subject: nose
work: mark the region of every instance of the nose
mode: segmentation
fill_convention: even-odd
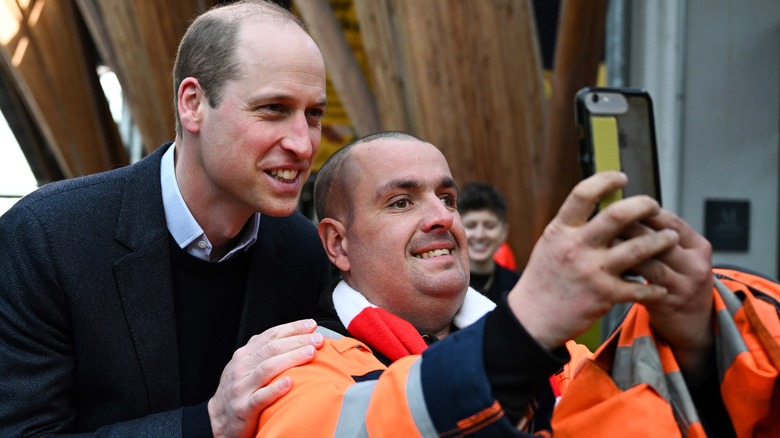
[[[316,146],[315,139],[310,136],[311,129],[304,114],[296,115],[290,119],[291,120],[286,132],[282,138],[281,145],[283,149],[291,151],[299,158],[307,160],[311,159],[315,152]]]
[[[452,227],[454,219],[456,213],[455,210],[444,205],[438,196],[433,196],[433,200],[429,201],[431,205],[429,211],[424,220],[423,225],[423,231],[427,232],[440,231],[447,231]]]

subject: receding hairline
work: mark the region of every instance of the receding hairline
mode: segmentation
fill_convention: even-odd
[[[381,140],[412,142],[418,142],[435,146],[411,134],[398,131],[383,131],[362,137],[348,144],[335,152],[323,165],[315,182],[315,206],[319,219],[327,217],[338,219],[350,223],[353,215],[353,202],[350,187],[354,187],[358,182],[361,168],[357,163],[357,157],[352,154],[361,153],[368,146],[372,145]]]
[[[212,8],[198,17],[197,19],[206,18],[213,18],[221,20],[235,21],[242,26],[247,22],[253,19],[262,18],[268,22],[289,23],[294,23],[306,31],[305,25],[301,19],[289,10],[275,2],[268,0],[245,0],[228,4],[218,5]]]

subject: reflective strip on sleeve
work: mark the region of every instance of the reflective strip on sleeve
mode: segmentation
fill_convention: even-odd
[[[366,381],[352,385],[345,393],[342,406],[334,436],[339,437],[368,437],[365,421],[369,403],[377,381]]]
[[[672,406],[676,422],[684,432],[692,425],[700,422],[694,403],[689,393],[683,376],[678,370],[665,374],[654,339],[648,336],[635,338],[630,346],[620,347],[616,350],[612,373],[613,380],[622,391],[626,391],[639,384],[644,383],[655,389],[658,394]]]
[[[688,431],[693,424],[701,423],[693,400],[688,390],[683,376],[680,371],[675,371],[667,374],[667,380],[669,383],[669,388],[671,395],[669,402],[672,406],[676,422],[680,427],[681,431]]]
[[[735,323],[734,316],[741,307],[742,303],[731,290],[715,277],[714,284],[720,297],[726,306],[726,309],[721,308],[716,314],[717,323],[719,329],[715,335],[717,367],[720,381],[723,381],[725,372],[734,362],[739,354],[748,351],[747,347],[738,328]]]
[[[742,305],[741,301],[736,296],[731,290],[720,281],[716,278],[714,278],[714,284],[721,298],[724,302],[728,310],[729,314],[733,317]]]
[[[345,394],[334,437],[368,437],[366,422],[369,404],[378,381],[366,381],[352,385]],[[423,393],[420,366],[421,361],[417,360],[411,366],[408,373],[406,383],[407,402],[413,421],[421,436],[426,437],[437,437],[438,434],[428,412]]]
[[[648,336],[643,336],[633,340],[632,345],[617,348],[615,355],[612,373],[612,379],[623,392],[640,383],[645,383],[655,388],[664,399],[669,400],[670,395],[666,385],[663,367],[654,340]]]
[[[425,402],[422,386],[421,371],[421,364],[422,360],[416,360],[409,370],[406,389],[408,405],[416,427],[423,437],[437,437],[438,434],[432,421]]]

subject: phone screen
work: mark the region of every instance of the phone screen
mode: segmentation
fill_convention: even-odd
[[[660,185],[658,179],[658,171],[652,105],[649,95],[645,91],[629,89],[584,89],[578,94],[576,102],[577,106],[578,122],[583,129],[581,157],[584,176],[588,176],[593,173],[608,170],[621,170],[629,176],[629,182],[624,189],[615,193],[600,203],[599,207],[604,208],[610,203],[622,198],[639,194],[645,194],[653,197],[660,202]]]

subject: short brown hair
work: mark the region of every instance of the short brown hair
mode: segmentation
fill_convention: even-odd
[[[197,78],[210,106],[214,108],[219,105],[225,83],[239,76],[240,66],[235,56],[239,30],[248,19],[260,16],[284,22],[293,22],[306,31],[303,22],[289,10],[270,0],[242,0],[237,2],[215,7],[197,17],[188,28],[179,45],[173,70],[174,108],[176,120],[176,133],[180,136],[182,128],[178,110],[178,87],[186,77]]]

